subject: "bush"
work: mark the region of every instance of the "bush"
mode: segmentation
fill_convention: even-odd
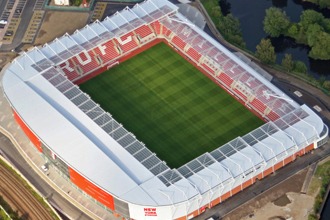
[[[323,82],[322,87],[325,89],[330,90],[330,80],[327,80]]]
[[[70,0],[71,5],[76,6],[80,6],[82,4],[82,0]]]
[[[299,73],[306,74],[307,72],[307,68],[305,64],[306,63],[304,63],[301,61],[296,61],[294,64],[294,71]]]
[[[308,220],[318,220],[317,216],[315,214],[311,214],[308,216]]]
[[[256,46],[256,51],[255,56],[262,62],[268,64],[274,64],[276,59],[276,56],[274,48],[271,43],[270,39],[261,39],[260,43]]]
[[[0,194],[0,204],[3,208],[9,215],[12,219],[16,220],[17,219],[21,219],[18,214],[18,212],[13,210],[9,205],[3,198]]]
[[[292,55],[290,54],[285,54],[285,56],[282,60],[282,63],[281,64],[286,70],[287,71],[289,72],[293,70],[294,66],[294,61],[293,63]]]

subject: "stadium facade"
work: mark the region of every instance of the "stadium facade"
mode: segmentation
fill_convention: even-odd
[[[300,105],[291,99],[248,65],[198,28],[178,12],[178,7],[165,0],[149,0],[115,14],[101,22],[97,21],[75,32],[71,35],[66,34],[41,47],[36,47],[22,54],[4,68],[4,76],[2,80],[4,93],[12,108],[15,119],[39,152],[68,179],[92,198],[101,206],[126,218],[135,219],[190,219],[216,205],[306,153],[323,145],[328,139],[328,129],[319,116],[305,105]],[[78,88],[78,84],[145,50],[160,42],[164,42],[171,47],[254,113],[265,120],[265,124],[242,137],[237,138],[211,152],[207,152],[177,169],[171,169],[132,134]]]

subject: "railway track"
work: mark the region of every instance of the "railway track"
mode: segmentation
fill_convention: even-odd
[[[39,220],[43,220],[54,219],[50,213],[50,210],[47,210],[34,196],[15,175],[1,164],[0,165],[0,193],[12,208],[13,210],[17,210],[20,216],[23,216],[24,219]]]

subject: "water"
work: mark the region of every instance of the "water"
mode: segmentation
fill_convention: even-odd
[[[330,218],[330,193],[327,198],[327,200],[323,210],[322,211],[320,220],[329,220]]]
[[[319,11],[326,17],[330,18],[330,10],[328,9],[321,10],[312,4],[303,2],[302,0],[225,0],[221,0],[220,3],[223,14],[231,13],[240,20],[243,37],[246,44],[247,49],[253,52],[255,52],[257,46],[262,38],[268,38],[267,34],[263,30],[263,20],[265,16],[265,10],[273,6],[278,7],[285,11],[292,22],[297,22],[300,20],[300,16],[303,10],[312,9]],[[277,58],[276,62],[280,64],[285,53],[291,53],[294,60],[300,60],[304,62],[308,68],[308,71],[317,78],[323,75],[328,79],[330,79],[330,61],[324,61],[309,59],[308,54],[310,48],[307,46],[295,43],[293,39],[285,37],[280,37],[276,38],[270,38],[277,54]]]

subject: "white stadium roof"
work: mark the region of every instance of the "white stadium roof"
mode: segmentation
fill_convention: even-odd
[[[181,203],[199,195],[206,193],[214,187],[233,180],[239,175],[243,175],[259,166],[276,157],[281,159],[291,151],[304,147],[318,139],[324,128],[322,120],[307,106],[300,106],[221,45],[177,12],[177,7],[166,0],[148,0],[130,9],[126,9],[100,22],[91,24],[71,35],[65,35],[40,48],[35,48],[21,55],[4,69],[3,85],[5,94],[13,108],[34,133],[60,158],[76,171],[95,184],[116,197],[127,202],[140,205],[159,206]],[[212,50],[227,56],[235,66],[231,66],[233,73],[237,67],[261,82],[263,88],[273,95],[281,97],[282,109],[275,110],[281,118],[273,122],[269,122],[257,129],[242,137],[239,137],[211,152],[206,153],[177,169],[171,169],[160,159],[120,125],[110,114],[105,112],[75,85],[66,78],[58,66],[66,60],[85,50],[91,49],[113,37],[117,37],[143,24],[148,24],[156,19],[198,49],[199,45],[193,43],[196,38],[201,38],[212,47],[202,53],[225,71],[226,63],[222,64],[215,57],[207,56]],[[182,28],[189,32],[191,36],[183,35]],[[83,101],[84,105],[78,104],[76,97]],[[259,88],[251,91],[257,93]]]

